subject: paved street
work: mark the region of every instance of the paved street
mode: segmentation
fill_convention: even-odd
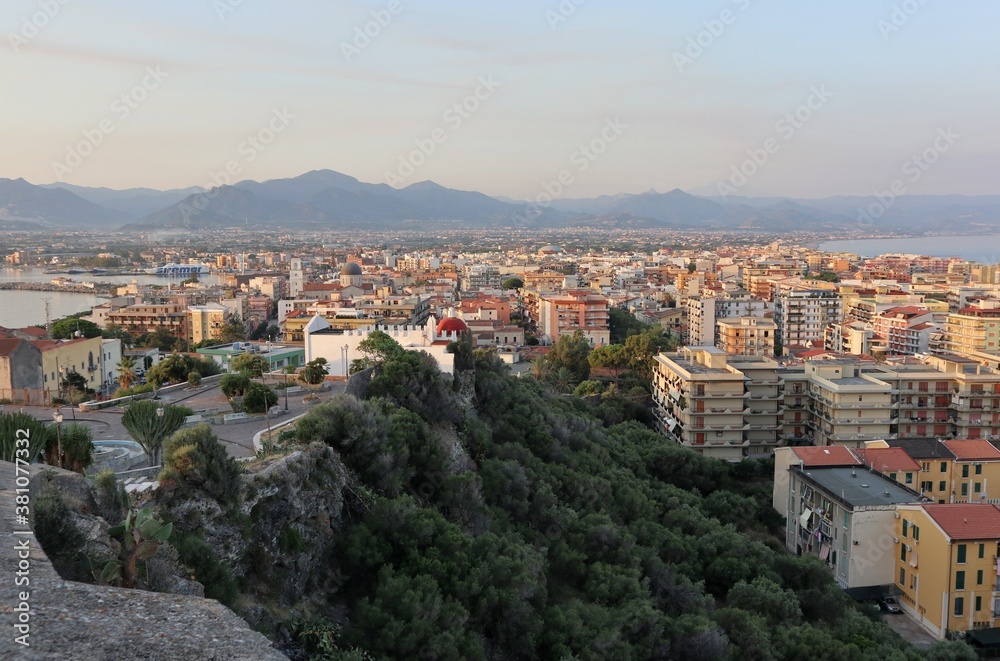
[[[75,421],[89,426],[94,434],[94,440],[127,440],[131,438],[121,423],[123,408],[113,408],[97,411],[80,412],[69,407],[62,407],[65,425]],[[194,389],[185,388],[162,394],[160,398],[165,404],[177,404],[186,406],[195,411],[217,409],[220,413],[230,412],[230,407],[217,382]],[[251,422],[242,424],[222,425],[213,425],[213,430],[234,458],[254,456],[252,439],[259,432],[267,429],[266,422]],[[331,390],[321,393],[319,402],[303,403],[304,393],[290,394],[287,399],[288,412],[271,418],[272,426],[276,426],[293,417],[301,415],[317,404],[326,401],[334,395],[343,392],[346,386],[345,382],[333,382]],[[52,422],[53,407],[18,407],[41,421]],[[285,408],[285,394],[278,389],[278,407]],[[8,410],[15,410],[12,405]]]
[[[930,647],[937,641],[929,632],[907,613],[905,612],[897,614],[885,614],[884,619],[888,626],[898,633],[903,639],[917,647],[925,649]]]

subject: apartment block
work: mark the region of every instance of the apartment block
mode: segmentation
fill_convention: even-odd
[[[230,309],[226,306],[216,303],[199,306],[190,306],[187,310],[187,336],[188,342],[196,344],[209,340],[220,339],[223,327],[229,322],[231,314]]]
[[[748,317],[721,319],[717,321],[718,337],[717,346],[728,354],[736,356],[762,356],[769,357],[774,355],[776,330],[777,326],[773,320]]]
[[[842,300],[837,292],[818,289],[791,289],[777,294],[775,298],[775,320],[777,324],[778,341],[783,347],[802,346],[810,346],[816,343],[822,343],[824,339],[824,331],[828,324],[841,322]]]
[[[1000,353],[1000,301],[981,301],[947,315],[945,327],[945,347],[947,351],[962,355],[970,355],[980,351],[994,354]]]
[[[862,372],[860,365],[850,361],[833,360],[810,361],[804,366],[808,382],[810,419],[807,424],[812,440],[817,446],[847,444],[853,447],[860,447],[863,442],[886,438],[892,435],[892,425],[899,424],[892,406],[892,388],[889,384]]]
[[[593,347],[610,344],[609,313],[608,299],[602,295],[588,290],[568,290],[557,293],[538,293],[534,296],[526,297],[527,306],[525,310],[529,323],[538,333],[543,344],[554,344],[562,336],[580,330]]]
[[[900,504],[897,509],[893,537],[894,583],[901,592],[900,601],[902,608],[935,637],[944,639],[948,632],[966,632],[1000,625],[1000,577],[997,558],[1000,553],[1000,512],[994,504]]]
[[[186,326],[187,320],[186,305],[182,304],[138,304],[121,308],[107,314],[108,325],[113,325],[121,328],[135,336],[153,332],[162,329],[181,340],[187,337]]]

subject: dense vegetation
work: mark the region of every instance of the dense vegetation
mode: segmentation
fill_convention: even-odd
[[[769,504],[769,464],[726,464],[665,443],[661,437],[632,421],[607,426],[582,399],[557,395],[536,380],[511,378],[491,355],[477,352],[474,408],[464,410],[450,383],[422,353],[403,353],[387,359],[363,402],[344,395],[314,410],[298,426],[299,440],[329,442],[355,477],[338,542],[335,605],[327,616],[339,622],[338,644],[366,650],[375,658],[676,659],[913,659],[928,658],[845,597],[819,561],[787,554],[773,535],[777,522]],[[935,647],[930,658],[968,658],[964,644]],[[456,429],[467,456],[455,451],[448,441]]]

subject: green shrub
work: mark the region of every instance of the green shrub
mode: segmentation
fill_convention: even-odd
[[[166,492],[178,495],[188,494],[197,491],[207,494],[225,508],[238,505],[241,480],[241,469],[219,441],[208,424],[202,424],[178,432],[165,444],[164,461],[165,468],[160,478]]]
[[[14,462],[18,458],[29,463],[37,463],[46,445],[47,433],[44,423],[35,419],[31,414],[17,412],[0,414],[0,460]]]
[[[239,596],[238,586],[230,571],[218,558],[212,547],[195,533],[186,534],[175,544],[180,560],[193,574],[193,579],[205,586],[205,597],[217,600],[231,609],[236,607]]]
[[[70,508],[55,487],[49,485],[43,488],[39,494],[32,500],[34,519],[33,527],[36,538],[57,572],[63,579],[82,582],[93,582],[94,577],[90,560],[85,553],[86,538],[73,522]]]
[[[105,469],[96,475],[94,482],[94,494],[97,505],[96,513],[110,523],[116,523],[124,518],[131,504],[131,500],[123,485],[118,479],[117,475],[110,469]]]
[[[189,386],[193,387],[197,387],[201,385],[202,379],[201,374],[197,371],[191,371],[188,375],[188,379],[187,379]]]
[[[277,395],[272,389],[265,385],[257,382],[252,382],[243,400],[243,404],[244,408],[247,413],[264,413],[271,407],[277,404]]]

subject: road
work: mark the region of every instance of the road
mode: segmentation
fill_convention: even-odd
[[[69,407],[61,407],[64,416],[63,425],[77,421],[92,428],[95,441],[106,440],[127,440],[131,438],[120,421],[125,409],[113,408],[96,411],[81,412]],[[185,388],[162,394],[160,399],[163,403],[183,405],[196,411],[211,409],[226,412],[231,410],[227,400],[216,382],[195,388]],[[237,458],[254,456],[253,437],[258,433],[267,429],[266,422],[251,422],[242,424],[222,425],[212,425],[213,432],[226,447],[230,455]],[[279,425],[286,420],[301,415],[319,403],[327,401],[336,394],[343,393],[347,384],[343,382],[331,382],[332,389],[321,394],[318,402],[303,403],[303,393],[289,395],[287,399],[288,411],[284,414],[285,396],[281,390],[276,391],[279,397],[278,406],[283,409],[282,414],[271,418],[272,426]],[[45,422],[51,422],[55,408],[29,406],[17,408]],[[16,410],[14,406],[8,405],[8,411]]]

